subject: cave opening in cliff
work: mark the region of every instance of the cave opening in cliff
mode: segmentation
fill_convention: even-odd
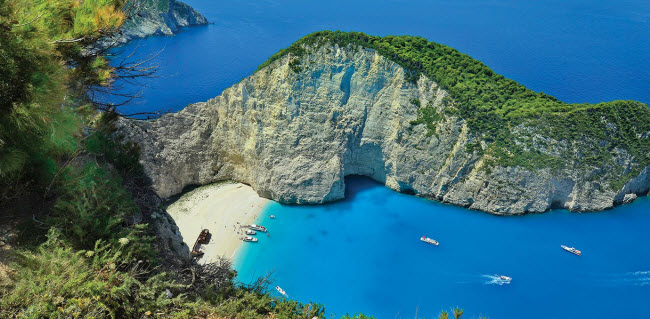
[[[402,190],[401,192],[408,195],[416,195],[416,193],[413,189],[409,188]]]
[[[562,202],[560,200],[554,199],[556,200],[553,200],[549,208],[550,209],[560,209],[564,207]]]

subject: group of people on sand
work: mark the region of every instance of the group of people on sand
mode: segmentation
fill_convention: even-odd
[[[236,222],[236,224],[231,226],[233,227],[233,229],[236,233],[240,235],[245,236],[245,233],[241,230],[244,228],[249,227],[246,225],[240,224],[240,222]],[[270,237],[270,233],[267,231],[266,233],[267,237]],[[224,224],[224,228],[227,228],[226,224],[225,226]]]

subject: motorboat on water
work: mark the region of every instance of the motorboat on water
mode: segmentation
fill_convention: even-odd
[[[248,226],[251,230],[259,231],[261,232],[265,232],[268,230],[264,227],[259,225],[252,224]]]
[[[252,230],[246,230],[245,233],[247,235],[256,235],[257,233],[256,231]]]
[[[248,242],[257,242],[258,240],[259,239],[249,236],[245,236],[243,239],[243,241]]]
[[[499,275],[495,274],[496,277],[500,280],[505,282],[509,282],[513,279],[512,278],[504,275]]]
[[[287,296],[286,292],[281,288],[281,287],[277,286],[275,287],[277,291],[281,294],[285,296]]]
[[[273,215],[268,216],[272,219],[276,219],[274,218],[277,216]]]
[[[561,245],[561,248],[569,252],[579,256],[581,255],[581,251],[576,249],[577,248],[572,247],[564,246],[566,245]]]
[[[429,238],[425,236],[422,236],[420,239],[421,241],[434,245],[438,246],[439,244],[436,240]]]

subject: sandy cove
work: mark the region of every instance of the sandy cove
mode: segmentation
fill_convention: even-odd
[[[202,229],[208,229],[212,235],[210,242],[203,246],[204,255],[200,260],[201,264],[216,260],[220,256],[224,256],[232,260],[241,244],[245,229],[239,226],[252,224],[271,201],[261,197],[248,185],[232,182],[222,182],[215,184],[209,185],[198,188],[187,193],[169,206],[167,210],[179,228],[184,241],[191,249]]]

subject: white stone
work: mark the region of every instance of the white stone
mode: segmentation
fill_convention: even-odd
[[[623,199],[623,203],[626,204],[628,204],[632,202],[637,199],[637,195],[633,193],[631,194],[626,194]]]

